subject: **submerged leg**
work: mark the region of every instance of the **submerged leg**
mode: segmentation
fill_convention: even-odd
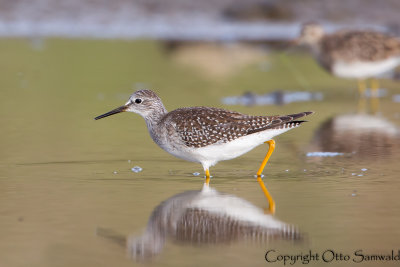
[[[210,173],[208,169],[205,170],[206,178],[205,185],[208,186],[209,186],[210,178]]]
[[[358,111],[360,112],[364,112],[366,107],[366,101],[365,97],[366,85],[364,80],[358,80],[358,90],[359,94]]]
[[[379,106],[379,98],[378,94],[379,86],[379,82],[377,79],[373,78],[371,81],[371,110],[372,114],[376,114],[378,112]]]
[[[257,173],[257,180],[261,188],[269,203],[269,210],[273,215],[275,211],[275,203],[272,197],[269,192],[265,186],[264,182],[262,180],[261,175],[264,169],[264,168],[268,161],[271,155],[275,148],[275,141],[271,139],[270,141],[264,142],[269,144],[269,149]]]

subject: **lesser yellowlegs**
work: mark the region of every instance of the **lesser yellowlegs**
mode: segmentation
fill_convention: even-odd
[[[321,66],[337,77],[358,79],[358,86],[361,97],[364,97],[366,86],[364,79],[372,78],[371,85],[371,95],[376,98],[378,93],[379,85],[377,78],[390,74],[400,63],[400,39],[386,34],[374,31],[348,30],[343,30],[330,34],[325,34],[322,26],[316,23],[308,23],[303,26],[300,36],[294,43],[308,46],[311,50],[313,55]],[[374,105],[377,105],[377,100]]]
[[[257,173],[258,181],[269,202],[269,208],[273,212],[275,208],[275,203],[262,182],[261,175],[266,164],[275,147],[273,137],[296,127],[305,121],[299,119],[313,112],[305,112],[283,116],[252,116],[216,108],[204,107],[196,107],[180,108],[168,113],[160,98],[152,90],[140,90],[132,94],[126,104],[95,118],[96,120],[125,111],[137,113],[143,117],[147,125],[150,134],[155,143],[172,155],[189,161],[201,163],[206,175],[206,186],[208,186],[210,178],[209,168],[218,162],[235,158],[251,150],[262,143],[269,143],[269,149]]]

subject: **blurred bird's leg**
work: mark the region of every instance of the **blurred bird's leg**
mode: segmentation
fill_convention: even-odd
[[[377,79],[373,78],[371,81],[371,110],[372,114],[376,114],[378,112],[379,108],[379,82]]]
[[[269,149],[263,161],[262,162],[260,167],[257,173],[257,180],[262,190],[268,201],[269,205],[269,212],[272,214],[276,213],[275,212],[275,202],[269,192],[265,186],[264,182],[262,180],[261,176],[265,166],[267,163],[271,155],[275,148],[275,141],[271,139],[271,140],[264,142],[269,144]]]
[[[358,112],[361,113],[365,112],[366,104],[365,94],[366,88],[366,84],[364,80],[358,80],[358,90],[359,94],[358,107]]]
[[[206,178],[205,185],[208,186],[209,186],[210,178],[210,173],[208,169],[205,170]]]

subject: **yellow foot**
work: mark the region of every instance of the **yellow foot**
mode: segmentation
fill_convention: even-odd
[[[257,180],[262,190],[268,201],[269,205],[269,213],[274,214],[275,212],[275,202],[269,192],[265,186],[264,182],[262,180],[261,176],[265,166],[267,163],[271,155],[275,148],[275,142],[274,140],[270,140],[266,142],[264,142],[269,144],[269,149],[263,161],[262,162],[260,167],[258,171],[257,172]]]
[[[265,214],[274,215],[275,214],[275,210],[273,211],[270,210],[269,207],[267,208],[263,208],[264,215]]]
[[[205,170],[206,178],[205,185],[209,186],[210,180],[210,174],[208,169]]]

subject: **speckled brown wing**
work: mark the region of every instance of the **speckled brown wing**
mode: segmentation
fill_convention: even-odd
[[[169,113],[170,119],[175,122],[175,129],[182,141],[189,147],[202,147],[217,143],[225,143],[247,135],[269,129],[278,128],[287,123],[304,116],[313,113],[308,112],[285,116],[250,116],[239,113],[216,108],[198,107],[184,108],[175,110]]]
[[[321,53],[327,57],[329,57],[324,61],[333,60],[354,61],[358,60],[361,61],[377,61],[400,55],[400,40],[394,37],[382,33],[370,31],[341,31],[330,35],[326,35],[321,41]]]

